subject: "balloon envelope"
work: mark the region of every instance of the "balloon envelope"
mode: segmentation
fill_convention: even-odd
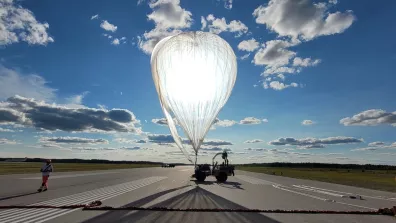
[[[162,39],[154,48],[151,59],[151,66],[152,74],[161,105],[169,126],[172,135],[176,143],[191,162],[188,154],[183,145],[172,116],[172,114],[184,131],[190,141],[196,155],[209,129],[220,111],[226,103],[231,93],[235,83],[237,74],[237,64],[236,57],[233,50],[227,42],[217,35],[210,33],[200,32],[186,32],[182,33]]]

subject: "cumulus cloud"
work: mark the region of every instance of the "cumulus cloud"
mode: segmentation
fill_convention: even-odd
[[[237,47],[238,47],[239,50],[244,51],[252,52],[256,50],[259,46],[259,44],[253,37],[252,39],[246,40],[243,41],[239,43]]]
[[[161,144],[169,144],[174,143],[174,141],[173,137],[169,134],[149,134],[148,137],[148,142],[152,143]],[[203,143],[201,144],[204,146],[218,146],[233,145],[233,143],[228,141],[216,139],[205,139]],[[188,139],[183,139],[183,143],[189,144],[190,143]]]
[[[355,19],[353,12],[349,10],[345,12],[336,12],[332,13],[328,11],[330,7],[325,2],[314,3],[310,0],[270,0],[267,5],[261,5],[253,11],[253,15],[256,19],[256,23],[266,25],[267,28],[275,32],[280,36],[286,36],[294,38],[300,38],[304,40],[310,40],[320,36],[330,35],[342,33],[351,26]]]
[[[396,111],[392,112],[387,112],[383,110],[379,109],[370,109],[357,114],[352,117],[347,117],[340,120],[340,124],[342,124],[345,126],[368,126],[387,125],[391,125],[395,127],[396,127]]]
[[[46,32],[49,28],[49,24],[46,22],[42,23],[37,21],[33,13],[29,9],[24,8],[15,1],[11,0],[0,0],[0,45],[7,45],[15,43],[22,41],[26,42],[30,45],[46,45],[51,42],[54,42],[54,39]]]
[[[265,66],[265,70],[261,75],[266,76],[273,74],[284,78],[284,74],[291,74],[300,73],[303,67],[310,67],[318,65],[322,60],[316,59],[296,57],[297,53],[291,50],[290,47],[300,44],[304,41],[309,41],[320,36],[338,34],[343,32],[352,25],[355,19],[352,11],[330,13],[329,8],[335,3],[323,3],[325,2],[314,3],[310,0],[270,0],[268,4],[262,5],[255,9],[253,13],[256,23],[266,25],[267,28],[278,34],[279,39],[268,41],[260,47],[256,53],[252,62],[256,65]],[[288,87],[293,87],[298,85],[294,83],[288,85],[283,83],[264,81],[262,86],[266,89],[282,90]]]
[[[316,123],[311,120],[304,120],[300,123],[303,125],[307,125],[305,126],[310,125],[314,125],[312,124]]]
[[[249,55],[250,57],[250,53],[248,53],[240,57],[241,60],[245,60],[248,59]]]
[[[4,145],[5,144],[10,145],[21,144],[17,142],[18,141],[8,139],[6,138],[0,138],[0,145]]]
[[[74,137],[41,137],[39,140],[40,142],[45,143],[67,144],[108,144],[109,142],[108,140],[104,139],[94,139],[90,138]]]
[[[250,125],[257,124],[261,124],[262,120],[259,119],[254,117],[247,117],[245,118],[239,122],[239,124],[244,125]]]
[[[117,26],[114,25],[108,22],[107,20],[103,20],[101,24],[100,23],[100,27],[107,31],[115,32],[117,30]]]
[[[207,24],[207,26],[206,27],[210,30],[208,31],[217,34],[219,34],[223,32],[227,32],[236,33],[238,37],[248,32],[248,28],[245,24],[238,20],[233,20],[228,23],[224,17],[220,19],[221,18],[216,18],[213,14],[209,14],[206,18],[201,17],[201,23],[203,24]]]
[[[217,0],[219,1],[223,1],[224,3],[224,7],[227,9],[232,9],[233,4],[233,0]]]
[[[361,148],[352,149],[351,151],[374,151],[384,149],[396,149],[396,142],[392,143],[393,144],[388,144],[388,145],[383,142],[373,142],[368,144],[369,147]]]
[[[118,38],[114,38],[112,42],[110,43],[113,45],[119,45],[120,44],[120,40]]]
[[[166,118],[158,118],[160,119],[155,118],[157,119],[152,119],[152,123],[160,125],[166,126],[168,125],[167,120]]]
[[[248,140],[243,143],[260,143],[264,141],[260,139],[254,139],[252,140]]]
[[[151,53],[155,45],[163,38],[180,33],[182,29],[189,28],[193,21],[191,12],[185,9],[181,8],[180,4],[180,0],[152,0],[149,5],[153,12],[147,16],[149,20],[153,21],[156,27],[148,32],[145,32],[142,36],[138,36],[138,46],[144,53],[149,54]]]
[[[44,130],[54,131],[58,130],[70,132],[124,132],[141,133],[141,128],[137,127],[140,122],[131,111],[124,109],[114,109],[110,110],[90,108],[70,108],[54,104],[55,103],[49,104],[43,101],[36,101],[35,99],[22,97],[17,95],[17,96],[8,98],[6,102],[0,103],[0,123],[13,123]]]
[[[322,61],[319,59],[312,60],[311,58],[306,58],[304,59],[299,57],[295,57],[293,61],[293,66],[297,66],[306,67],[319,65],[318,64]]]
[[[4,128],[0,127],[0,132],[11,132],[9,133],[14,132],[23,132],[23,130],[17,130]],[[0,111],[1,113],[1,109]]]
[[[319,139],[315,138],[308,138],[298,139],[287,137],[289,138],[280,138],[276,140],[270,141],[269,144],[270,145],[280,146],[289,145],[301,147],[305,149],[320,148],[324,148],[324,145],[331,145],[344,144],[359,143],[363,142],[363,139],[359,139],[351,137],[339,136],[335,137],[331,137]]]
[[[161,144],[164,143],[174,143],[174,141],[173,137],[169,134],[150,134],[146,137],[148,137],[148,142],[153,143]]]
[[[373,142],[368,144],[368,146],[372,147],[373,145],[373,147],[378,146],[382,146],[386,144],[384,142],[376,141],[378,142]]]
[[[207,151],[222,151],[226,149],[219,147],[218,147],[201,147],[200,150]]]
[[[287,41],[283,40],[271,40],[262,45],[264,46],[258,50],[254,57],[253,62],[256,65],[266,65],[270,67],[278,67],[283,66],[289,64],[289,60],[294,57],[296,53],[287,49],[289,47],[293,45],[293,44]]]
[[[216,139],[207,139],[209,140],[204,140],[204,143],[203,141],[202,145],[209,146],[218,146],[233,145],[233,143],[229,141],[222,140]]]
[[[221,120],[217,118],[216,118],[214,122],[213,123],[214,126],[226,127],[230,127],[236,124],[237,124],[237,122],[233,120],[229,120],[225,119],[226,120]]]
[[[48,82],[42,77],[36,74],[24,74],[16,70],[7,68],[1,65],[0,66],[0,101],[16,95],[17,94],[21,96],[27,97],[31,97],[35,98],[39,100],[53,100],[55,97],[55,93],[57,90],[52,88],[47,85]]]
[[[273,81],[269,82],[269,85],[267,81],[264,81],[263,84],[264,89],[272,88],[273,89],[278,91],[283,90],[287,88],[294,87],[298,87],[298,84],[293,82],[294,83],[289,84],[285,84],[281,82],[277,81]]]

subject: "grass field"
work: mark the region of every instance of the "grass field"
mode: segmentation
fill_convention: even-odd
[[[53,163],[55,173],[56,172],[79,171],[105,170],[118,169],[138,168],[151,167],[159,167],[159,165],[141,164],[100,164],[78,163]],[[40,169],[43,163],[34,163],[32,162],[22,163],[0,162],[0,175],[9,174],[35,173],[40,173]]]
[[[235,170],[241,170],[262,173],[279,175],[283,174],[282,176],[302,179],[306,179],[340,184],[372,189],[394,192],[396,192],[396,170],[385,171],[387,170],[367,170],[363,173],[362,170],[332,169],[321,169],[317,168],[313,169],[307,168],[283,168],[263,167],[259,167],[237,166]]]

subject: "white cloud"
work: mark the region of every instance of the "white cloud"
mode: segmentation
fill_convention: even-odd
[[[162,38],[182,32],[181,28],[182,29],[189,28],[193,21],[191,12],[184,9],[180,7],[180,0],[153,0],[149,5],[153,12],[147,16],[149,20],[154,21],[156,27],[148,32],[145,32],[142,36],[138,36],[138,46],[144,53],[149,54],[151,53],[154,47]]]
[[[264,141],[260,139],[254,139],[252,140],[248,140],[243,143],[260,143]]]
[[[383,110],[379,109],[370,109],[357,114],[352,117],[347,117],[340,120],[340,124],[342,124],[345,126],[375,126],[383,124],[384,125],[391,125],[395,127],[396,127],[396,111],[394,112],[387,112]]]
[[[295,57],[293,61],[293,66],[300,66],[304,67],[315,66],[321,62],[321,60],[320,59],[312,60],[311,58],[307,58],[303,59],[299,57]]]
[[[308,125],[312,125],[316,123],[311,120],[304,120],[300,123],[303,125],[307,125],[306,126]]]
[[[282,74],[283,76],[286,73],[292,74],[295,73],[299,73],[300,71],[300,69],[299,69],[288,67],[267,66],[265,70],[261,75],[265,77],[267,77],[272,74],[278,74],[278,76]]]
[[[201,30],[205,29],[207,27],[207,23],[206,19],[202,16],[201,17],[201,23],[202,25]]]
[[[260,124],[261,124],[262,120],[259,119],[254,117],[247,117],[245,118],[239,122],[239,124],[244,125]]]
[[[232,9],[233,4],[233,0],[217,0],[219,1],[223,1],[224,3],[224,8],[228,9]]]
[[[121,138],[117,138],[113,140],[119,143],[128,144],[142,143],[146,143],[148,141],[144,140],[141,140],[143,139],[139,140],[133,139]]]
[[[328,12],[329,6],[325,3],[322,2],[313,4],[311,0],[270,0],[267,6],[262,5],[254,10],[253,14],[258,24],[265,24],[267,28],[275,32],[281,36],[286,36],[294,38],[300,38],[306,40],[310,40],[320,36],[338,34],[343,32],[350,27],[355,20],[355,17],[352,11],[330,13]]]
[[[211,33],[219,34],[223,32],[228,32],[237,33],[237,37],[238,37],[248,32],[248,28],[245,24],[238,20],[233,20],[229,23],[227,25],[227,22],[225,18],[215,18],[213,14],[209,14],[206,18],[207,27]],[[202,22],[203,21],[201,17],[201,24]]]
[[[101,24],[100,23],[100,27],[107,31],[115,32],[117,30],[117,26],[114,25],[108,22],[107,20],[103,20]]]
[[[180,0],[156,0],[151,1],[149,5],[153,12],[147,16],[149,20],[153,20],[157,27],[164,29],[176,28],[177,29],[187,28],[191,26],[192,21],[191,17],[192,13],[180,7]]]
[[[99,17],[99,15],[97,13],[95,16],[94,14],[91,18],[91,20],[96,19],[100,18]]]
[[[116,38],[110,43],[113,45],[119,45],[120,44],[120,40],[117,38]]]
[[[246,54],[240,57],[241,60],[246,60],[250,55],[250,53],[249,53],[247,54]]]
[[[267,144],[276,146],[291,145],[296,146],[308,149],[315,148],[324,148],[324,145],[348,144],[353,143],[359,143],[363,142],[363,139],[357,139],[352,137],[338,136],[336,137],[331,137],[319,139],[315,138],[310,138],[297,139],[289,137],[285,138],[280,138],[276,140],[272,141],[271,141]]]
[[[278,81],[272,81],[268,84],[265,80],[265,82],[263,82],[263,86],[265,89],[270,88],[274,89],[275,90],[279,90],[277,91],[283,90],[287,88],[294,87],[298,87],[298,84],[293,82],[289,85],[282,83]]]
[[[0,132],[11,132],[9,133],[14,132],[23,132],[23,130],[17,130],[4,128],[0,127]],[[1,116],[1,111],[0,114]],[[0,123],[1,125],[1,121]]]
[[[369,147],[353,149],[350,151],[373,151],[385,149],[396,149],[396,142],[395,142],[391,144],[387,145],[383,142],[373,142],[368,144]]]
[[[376,141],[378,142],[373,142],[368,144],[368,146],[373,147],[378,146],[382,146],[386,144],[383,142]]]
[[[40,45],[46,45],[50,42],[54,42],[54,39],[46,32],[50,25],[47,23],[41,23],[37,21],[33,13],[29,10],[24,8],[12,0],[0,0],[0,45],[7,45],[18,42],[22,41],[26,42],[31,45],[37,44]]]
[[[289,60],[294,57],[296,53],[286,49],[292,45],[290,42],[282,40],[270,40],[272,41],[267,41],[264,45],[263,43],[263,48],[260,48],[256,53],[254,57],[253,62],[255,65],[266,65],[272,67],[278,67],[283,66],[289,64]]]
[[[58,130],[70,132],[126,132],[139,134],[142,133],[141,128],[137,127],[140,123],[140,122],[131,111],[124,109],[113,109],[109,110],[83,107],[85,108],[72,108],[55,104],[56,103],[49,104],[43,101],[37,101],[31,98],[22,97],[17,95],[9,98],[4,102],[0,102],[0,123],[5,124],[20,124],[26,127],[34,127],[40,130],[56,131]]]
[[[0,100],[3,100],[13,96],[18,95],[26,97],[31,97],[35,98],[39,100],[53,100],[55,97],[55,93],[57,90],[47,86],[47,81],[42,77],[36,74],[23,74],[16,70],[13,70],[0,65]]]
[[[104,139],[94,139],[90,138],[74,137],[70,137],[66,136],[68,137],[42,137],[38,140],[42,143],[46,143],[65,144],[108,144],[109,142],[108,140]]]
[[[253,37],[252,39],[246,40],[243,41],[239,43],[237,47],[238,47],[239,50],[251,52],[255,51],[259,46],[259,44]]]
[[[282,80],[285,80],[285,76],[282,74],[279,74],[276,76]]]
[[[84,97],[90,92],[86,91],[85,92],[66,98],[66,104],[63,106],[66,106],[70,108],[86,108],[84,107],[86,106],[82,105],[82,101],[84,98]]]
[[[0,138],[0,145],[6,144],[8,145],[21,144],[15,141],[16,140],[12,140],[5,138]]]
[[[236,124],[237,124],[237,122],[233,120],[229,120],[225,119],[226,120],[221,120],[217,118],[216,118],[213,124],[215,126],[226,127],[230,127]]]

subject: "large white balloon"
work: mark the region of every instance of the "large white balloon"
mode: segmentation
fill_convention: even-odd
[[[191,162],[192,161],[183,145],[182,140],[179,135],[174,121],[171,114],[173,114],[178,123],[182,128],[190,141],[197,157],[198,151],[207,133],[218,114],[229,98],[235,83],[237,74],[237,62],[234,52],[228,43],[223,39],[217,35],[210,33],[197,31],[199,32],[186,32],[164,38],[154,48],[151,59],[151,68],[153,78],[162,108],[172,135],[177,145]]]

